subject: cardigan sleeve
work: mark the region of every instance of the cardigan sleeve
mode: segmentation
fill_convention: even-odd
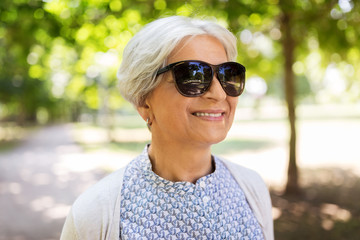
[[[120,216],[120,207],[121,191],[124,169],[123,168],[109,175],[101,180],[78,197],[78,198],[74,203],[64,225],[60,239],[80,240],[84,239],[89,240],[98,240],[117,239],[119,238]]]
[[[75,240],[79,239],[76,232],[76,229],[73,217],[72,210],[71,210],[67,217],[63,227],[61,235],[60,240]]]
[[[274,238],[273,222],[272,213],[272,205],[270,196],[269,192],[265,183],[258,173],[250,169],[241,166],[231,162],[222,160],[226,165],[240,186],[243,191],[259,223],[262,228],[265,240],[273,240]]]

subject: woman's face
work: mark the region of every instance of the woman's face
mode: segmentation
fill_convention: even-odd
[[[160,84],[150,95],[146,101],[152,122],[152,139],[167,143],[194,144],[207,146],[222,141],[226,136],[232,124],[237,103],[239,97],[233,97],[227,96],[216,77],[214,76],[210,89],[203,95],[199,97],[183,97],[177,90],[172,76],[171,71],[164,73],[163,80]],[[224,47],[216,38],[206,35],[202,35],[183,40],[174,50],[168,59],[168,64],[184,60],[201,60],[216,65],[228,61]]]

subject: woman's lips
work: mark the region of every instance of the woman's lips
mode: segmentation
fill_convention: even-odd
[[[203,119],[210,120],[222,120],[225,114],[225,112],[223,111],[210,112],[204,111],[197,111],[199,112],[194,112],[192,115],[199,117]]]

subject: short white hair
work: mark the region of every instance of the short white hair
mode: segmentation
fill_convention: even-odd
[[[143,106],[147,97],[158,85],[162,78],[156,76],[157,70],[166,65],[166,61],[168,57],[177,45],[186,37],[200,35],[208,35],[214,37],[220,41],[224,47],[227,55],[228,61],[235,61],[237,55],[236,38],[231,32],[224,27],[212,21],[190,18],[179,16],[173,16],[162,18],[149,23],[132,38],[124,49],[122,62],[117,74],[120,93],[128,101],[136,106]]]

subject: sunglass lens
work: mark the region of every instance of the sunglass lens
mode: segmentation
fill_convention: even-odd
[[[230,62],[232,63],[223,63],[225,64],[219,66],[218,69],[218,78],[220,81],[225,92],[230,96],[239,96],[242,92],[244,88],[245,80],[245,70],[243,66],[237,63]]]
[[[197,96],[201,95],[206,92],[211,83],[212,77],[212,70],[210,66],[204,63],[200,62],[183,62],[173,67],[173,75],[175,79],[177,88],[182,95],[190,97],[193,96]]]

